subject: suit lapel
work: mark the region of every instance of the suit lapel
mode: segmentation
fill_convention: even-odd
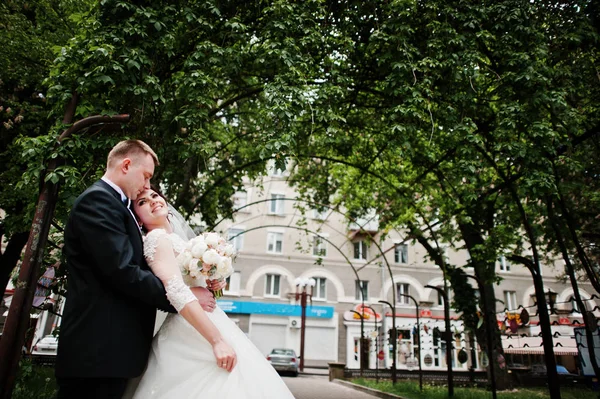
[[[129,216],[129,224],[135,226],[134,230],[136,230],[138,234],[135,234],[139,240],[139,243],[143,245],[143,240],[141,232],[138,224],[131,210],[126,207],[121,200],[120,194],[116,191],[108,184],[104,180],[99,180],[95,183],[113,196],[117,202],[114,207],[120,206],[124,208],[127,212]],[[133,234],[129,235],[133,237]]]

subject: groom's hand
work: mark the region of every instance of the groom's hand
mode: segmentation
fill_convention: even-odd
[[[207,312],[213,312],[216,306],[216,302],[214,297],[212,293],[207,289],[203,287],[192,287],[191,290],[198,300],[202,308]]]

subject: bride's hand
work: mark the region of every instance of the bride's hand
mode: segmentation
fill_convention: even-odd
[[[218,367],[222,368],[230,372],[231,372],[237,363],[237,357],[235,352],[231,346],[221,339],[213,345],[213,352],[215,356],[217,363]]]
[[[212,291],[217,291],[225,288],[227,284],[227,280],[206,280],[207,288]]]

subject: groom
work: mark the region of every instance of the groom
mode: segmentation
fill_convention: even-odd
[[[157,308],[171,312],[176,310],[168,303],[162,283],[150,270],[144,259],[142,236],[136,221],[128,206],[139,193],[150,188],[150,180],[158,163],[157,154],[145,143],[138,140],[127,140],[119,143],[110,151],[104,176],[78,197],[73,206],[64,234],[64,252],[67,268],[67,298],[62,319],[56,367],[56,376],[59,387],[58,398],[121,398],[126,388],[128,379],[141,375],[146,365],[150,350]],[[208,290],[196,288],[194,292],[205,311],[214,311],[215,300]]]

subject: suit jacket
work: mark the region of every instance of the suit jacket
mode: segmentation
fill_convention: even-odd
[[[120,198],[119,194],[102,180],[95,183],[76,199],[64,232],[64,250],[67,268],[67,296],[60,331],[56,370],[56,376],[63,378],[108,377],[129,378],[140,375],[146,366],[152,339],[156,308],[174,312],[166,297],[163,284],[149,269],[143,255],[143,241],[136,222]]]

